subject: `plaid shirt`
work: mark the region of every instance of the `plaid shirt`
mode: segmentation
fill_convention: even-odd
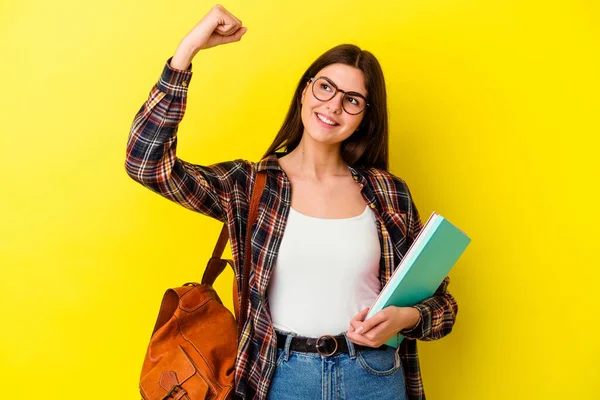
[[[192,75],[191,66],[185,72],[171,68],[169,58],[158,81],[135,117],[128,138],[125,167],[130,177],[155,192],[189,209],[214,218],[228,224],[238,287],[242,287],[241,282],[250,193],[257,171],[267,171],[267,181],[259,206],[258,217],[252,233],[252,266],[250,281],[248,317],[239,343],[235,379],[236,392],[244,398],[262,400],[266,398],[275,367],[276,357],[276,336],[272,325],[267,298],[267,289],[285,228],[291,200],[291,184],[277,161],[278,155],[272,155],[256,163],[239,159],[207,166],[188,163],[176,157],[177,128],[185,113],[188,86]],[[419,214],[413,202],[406,183],[388,172],[373,168],[349,167],[365,201],[375,212],[382,254],[380,262],[380,282],[384,286],[422,227]],[[418,357],[416,340],[435,340],[447,335],[452,329],[458,309],[456,302],[447,289],[450,280],[446,277],[434,295],[414,306],[420,311],[421,318],[416,327],[399,332],[406,337],[398,348],[404,369],[409,400],[425,399]]]

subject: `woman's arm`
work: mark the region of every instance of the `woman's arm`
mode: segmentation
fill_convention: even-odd
[[[232,188],[238,179],[245,180],[248,173],[249,163],[239,160],[206,166],[191,164],[176,157],[177,135],[178,126],[184,115],[189,84],[192,76],[191,61],[200,49],[239,40],[245,31],[240,22],[220,6],[215,6],[194,28],[182,41],[173,57],[167,61],[159,80],[152,89],[147,100],[135,116],[130,132],[127,144],[125,167],[129,176],[146,187],[187,208],[224,221],[227,206]]]
[[[351,320],[347,336],[352,342],[366,346],[377,347],[386,342],[398,332],[407,338],[428,341],[439,339],[450,333],[455,322],[458,309],[457,303],[447,289],[450,280],[446,276],[433,295],[411,307],[402,307],[388,306],[365,321],[368,309],[364,309]],[[396,179],[397,193],[401,193],[406,202],[404,207],[400,207],[406,215],[406,240],[403,245],[408,249],[423,228],[418,211],[414,203],[409,188],[402,179]]]
[[[378,347],[386,342],[398,332],[407,338],[428,341],[439,339],[451,332],[456,317],[457,305],[453,298],[446,290],[449,280],[447,276],[434,295],[412,307],[402,307],[388,306],[365,321],[369,309],[365,308],[351,320],[349,329],[346,333],[351,341],[358,344],[373,347]],[[408,326],[412,328],[400,329]],[[415,308],[419,312],[414,312]]]
[[[196,165],[183,161],[176,156],[178,126],[183,117],[186,106],[187,89],[192,75],[191,71],[182,71],[171,68],[167,62],[158,82],[152,89],[147,100],[134,118],[127,144],[125,168],[130,177],[153,191],[187,208],[220,220],[225,221],[225,212],[232,186],[240,174],[245,174],[248,165],[240,160],[205,166]]]

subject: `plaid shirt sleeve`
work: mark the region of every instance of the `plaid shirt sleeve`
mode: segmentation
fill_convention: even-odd
[[[171,68],[169,58],[158,81],[151,90],[148,99],[142,106],[135,117],[131,128],[127,144],[125,168],[131,178],[160,195],[189,209],[209,216],[224,222],[231,189],[238,171],[247,165],[241,160],[225,162],[207,166],[202,166],[186,162],[176,157],[177,135],[178,126],[185,113],[188,86],[192,76],[191,66],[185,71]]]
[[[425,341],[430,341],[439,339],[450,333],[455,322],[458,311],[458,305],[454,298],[447,290],[450,281],[449,276],[445,278],[437,289],[434,295],[412,306],[420,311],[420,318],[418,322],[414,327],[400,331],[400,334],[410,339],[417,339]],[[408,187],[405,188],[411,199],[411,209],[409,213],[408,228],[408,233],[409,245],[415,240],[422,228],[422,225],[419,214],[410,194]]]

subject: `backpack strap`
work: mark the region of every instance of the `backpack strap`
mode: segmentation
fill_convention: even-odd
[[[211,257],[209,260],[203,275],[201,283],[204,284],[213,285],[216,279],[224,270],[227,264],[229,264],[233,267],[233,261],[221,259],[224,249],[229,238],[229,236],[227,224],[223,224],[220,234]]]
[[[266,171],[257,172],[257,173],[249,207],[249,214],[246,234],[244,258],[241,299],[240,302],[237,280],[234,276],[233,291],[233,303],[236,318],[240,332],[244,325],[247,312],[249,284],[249,274],[251,267],[251,240],[252,228],[257,218],[258,212],[258,207],[266,182]],[[221,258],[229,236],[226,222],[223,226],[212,255],[209,261],[202,278],[202,284],[208,284],[213,285],[216,279],[224,270],[228,263],[234,270],[233,260],[225,260]],[[240,313],[240,303],[244,306]]]

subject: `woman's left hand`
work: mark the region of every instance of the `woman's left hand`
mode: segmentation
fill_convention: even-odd
[[[388,306],[365,321],[369,308],[363,310],[350,321],[350,327],[346,334],[349,339],[354,343],[365,346],[374,347],[378,347],[384,344],[401,330],[414,327],[418,322],[420,317],[420,313],[418,309],[411,307],[404,307]]]

